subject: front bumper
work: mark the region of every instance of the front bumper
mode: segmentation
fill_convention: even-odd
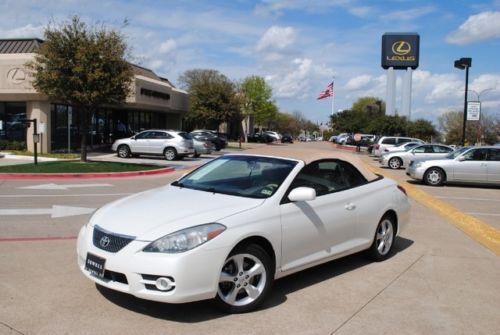
[[[151,242],[146,242],[134,240],[116,253],[107,252],[94,246],[92,235],[94,229],[90,226],[84,227],[80,231],[77,242],[77,255],[79,268],[86,277],[98,284],[114,290],[130,294],[143,299],[168,303],[182,303],[214,298],[217,292],[219,276],[228,251],[224,249],[210,249],[203,245],[187,252],[175,254],[151,253],[141,251]],[[105,259],[105,275],[102,279],[85,269],[85,264],[87,252]],[[167,291],[161,291],[156,288],[155,282],[158,277],[168,278],[172,283],[172,288]]]
[[[424,172],[425,174],[425,169],[421,167],[417,167],[413,164],[411,164],[406,170],[406,175],[416,180],[423,180]]]

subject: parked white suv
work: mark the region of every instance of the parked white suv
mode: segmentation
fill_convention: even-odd
[[[420,140],[421,139],[407,137],[393,136],[383,136],[378,139],[378,140],[376,144],[374,145],[373,150],[373,155],[377,156],[377,157],[381,155],[384,151],[385,148],[392,147],[396,145],[401,143],[412,142],[418,142],[424,144],[424,141]]]
[[[125,138],[117,140],[113,143],[111,149],[117,152],[118,157],[125,158],[136,155],[163,155],[165,159],[170,161],[176,159],[181,159],[186,156],[194,154],[193,140],[189,134],[185,132],[174,130],[146,130],[135,135],[129,138]]]

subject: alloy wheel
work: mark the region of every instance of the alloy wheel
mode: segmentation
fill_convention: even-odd
[[[262,294],[266,287],[267,275],[265,266],[261,260],[253,255],[244,253],[246,254],[235,254],[227,259],[220,275],[219,282],[218,296],[222,301],[231,306],[246,306],[256,301]]]
[[[389,160],[389,167],[392,169],[399,169],[401,166],[401,162],[399,158],[395,157]]]
[[[380,255],[384,256],[388,254],[391,248],[394,238],[394,231],[392,223],[389,219],[384,219],[380,224],[377,230],[376,239],[376,247]]]

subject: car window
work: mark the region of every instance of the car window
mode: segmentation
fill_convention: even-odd
[[[492,148],[490,150],[489,148],[488,161],[500,161],[500,149]]]
[[[439,145],[434,145],[433,148],[434,148],[434,152],[439,153],[447,153],[453,151],[453,149],[451,148]]]
[[[316,189],[316,195],[319,196],[355,187],[366,183],[366,179],[362,175],[354,166],[346,162],[338,160],[323,160],[311,163],[305,166],[299,173],[291,184],[290,190],[297,187],[310,187]]]
[[[255,156],[250,156],[228,155],[209,162],[171,185],[215,193],[219,193],[254,198],[268,198],[274,194],[297,163],[296,161],[291,161],[283,159]]]
[[[191,135],[187,134],[189,133],[184,132],[180,132],[176,134],[178,135],[184,139],[188,139],[186,140],[192,139]]]
[[[148,131],[144,131],[146,132],[142,132],[138,134],[137,134],[135,138],[138,139],[144,139],[153,138],[153,136],[154,132]]]
[[[412,151],[414,152],[412,153],[422,153],[429,152],[426,149],[427,146],[423,145],[415,147]],[[431,151],[432,153],[432,149],[431,147]]]
[[[398,143],[405,143],[410,142],[413,140],[410,138],[398,138]]]
[[[463,157],[466,159],[464,160],[473,161],[481,161],[485,160],[487,155],[488,149],[472,149],[464,154]]]
[[[386,138],[382,140],[382,144],[396,144],[396,138],[390,137],[392,138]]]

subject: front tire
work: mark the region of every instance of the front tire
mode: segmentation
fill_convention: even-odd
[[[164,150],[164,156],[167,161],[171,161],[176,159],[177,157],[177,153],[175,149],[170,147]]]
[[[394,157],[389,160],[388,165],[391,169],[398,169],[402,166],[402,162],[400,158],[398,157]]]
[[[444,173],[441,169],[434,167],[427,170],[424,175],[424,180],[425,184],[432,186],[439,186],[443,184],[445,179],[445,177]]]
[[[274,278],[273,263],[270,257],[264,249],[258,245],[254,244],[250,244],[236,249],[232,251],[226,260],[221,271],[216,299],[216,302],[220,308],[229,313],[244,313],[253,310],[260,305],[268,294],[272,285]]]
[[[130,148],[126,145],[120,145],[117,150],[117,156],[121,158],[126,158],[130,157],[131,153]]]
[[[388,258],[392,249],[396,235],[396,225],[394,217],[390,215],[385,215],[380,221],[377,228],[372,246],[368,249],[367,253],[368,257],[375,261],[379,262],[384,260]]]

